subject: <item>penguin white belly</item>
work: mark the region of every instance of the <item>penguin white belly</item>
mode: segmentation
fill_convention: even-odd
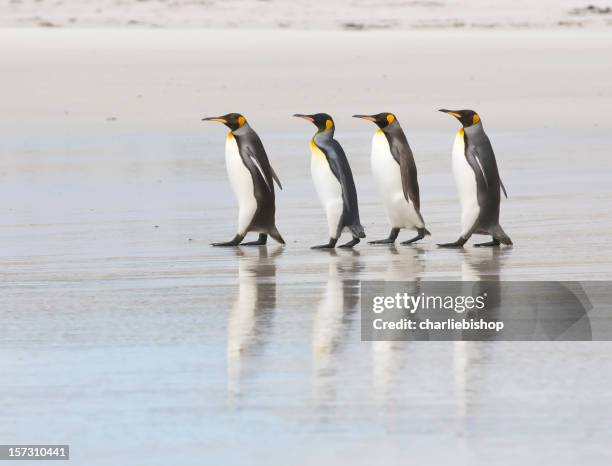
[[[325,210],[326,214],[330,238],[337,238],[338,233],[337,230],[342,215],[343,209],[342,189],[340,183],[333,173],[323,152],[313,143],[311,143],[312,158],[311,159],[311,173],[317,194],[321,203]]]
[[[226,166],[229,179],[234,193],[239,205],[238,234],[246,234],[248,229],[257,210],[257,203],[254,192],[254,186],[250,171],[244,164],[240,155],[237,143],[233,135],[229,133],[226,140]]]
[[[377,183],[389,221],[392,227],[399,228],[412,228],[417,227],[422,228],[424,225],[416,211],[413,204],[408,202],[404,195],[402,184],[400,167],[393,157],[387,139],[382,131],[378,130],[374,135],[372,141],[371,168]]]
[[[475,174],[465,158],[465,151],[463,130],[461,128],[456,136],[453,147],[452,156],[452,165],[461,205],[462,211],[462,237],[469,233],[479,217],[480,209],[477,198],[477,187]]]

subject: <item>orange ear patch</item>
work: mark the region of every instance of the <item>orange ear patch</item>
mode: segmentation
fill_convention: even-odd
[[[238,119],[238,121],[239,127],[243,126],[246,121],[246,120],[243,116],[239,116]]]
[[[333,127],[333,123],[331,119],[327,119],[325,123],[326,129],[331,129]]]
[[[395,120],[395,116],[392,114],[388,114],[386,118],[389,124],[390,124]]]
[[[474,114],[473,117],[473,124],[475,124],[479,122],[480,120],[480,118],[478,114]]]

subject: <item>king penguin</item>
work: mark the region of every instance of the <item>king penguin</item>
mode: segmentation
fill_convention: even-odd
[[[227,135],[225,149],[226,166],[229,179],[239,205],[238,231],[233,239],[227,242],[212,243],[213,246],[236,246],[240,244],[248,232],[259,232],[258,240],[241,244],[246,246],[255,245],[266,245],[268,234],[281,244],[285,243],[275,224],[275,201],[274,180],[282,190],[281,184],[269,161],[263,145],[258,135],[250,126],[245,117],[237,113],[231,113],[218,117],[205,117],[202,121],[212,121],[223,123],[231,130]]]
[[[394,114],[385,112],[374,115],[354,115],[354,117],[368,120],[375,123],[379,128],[375,133],[372,140],[371,157],[371,168],[378,185],[389,221],[391,225],[391,231],[388,238],[369,242],[372,244],[393,244],[398,236],[400,229],[405,228],[417,230],[417,236],[400,244],[406,245],[420,240],[431,233],[425,228],[424,220],[420,212],[420,200],[417,170],[412,151],[397,118]]]
[[[351,248],[360,242],[360,238],[365,238],[364,229],[360,222],[359,216],[357,194],[350,166],[346,156],[340,144],[334,137],[335,126],[331,116],[324,113],[310,115],[297,114],[293,116],[302,118],[311,122],[317,127],[317,131],[309,143],[312,155],[311,162],[311,173],[318,196],[325,210],[329,229],[329,242],[323,245],[315,246],[311,249],[331,249],[335,247],[339,237],[346,227],[351,233],[354,239],[338,247],[345,248]]]
[[[500,178],[495,156],[489,139],[484,131],[480,116],[472,110],[461,110],[455,111],[444,109],[439,110],[458,119],[462,125],[456,135],[452,151],[452,167],[458,190],[462,211],[462,233],[458,240],[452,243],[439,244],[440,247],[461,248],[473,234],[492,235],[492,241],[474,245],[478,247],[486,246],[513,245],[512,241],[499,224],[500,202],[500,187],[507,198],[506,190]]]

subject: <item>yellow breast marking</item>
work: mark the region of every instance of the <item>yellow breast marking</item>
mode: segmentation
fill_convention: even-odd
[[[325,155],[321,150],[316,144],[314,141],[314,139],[311,139],[310,144],[311,154],[312,152],[313,157],[321,157],[325,158]]]
[[[227,139],[233,139],[234,137],[233,133],[231,132],[230,131],[227,135]]]

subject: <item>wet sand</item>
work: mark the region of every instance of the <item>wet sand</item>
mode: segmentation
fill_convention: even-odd
[[[484,343],[360,342],[358,297],[360,281],[450,279],[607,280],[611,278],[610,153],[612,138],[610,118],[612,64],[601,57],[611,47],[612,35],[601,33],[319,33],[281,33],[140,31],[103,34],[95,31],[1,30],[0,41],[16,45],[0,50],[4,83],[0,174],[2,267],[0,271],[0,362],[2,366],[0,433],[4,443],[71,443],[74,464],[287,464],[370,464],[374,461],[475,464],[603,464],[610,461],[610,343]],[[391,248],[362,245],[354,252],[312,252],[307,247],[325,240],[326,227],[309,176],[308,140],[313,127],[288,117],[295,112],[328,111],[336,116],[338,133],[353,166],[368,240],[386,236],[388,229],[369,171],[369,143],[373,127],[350,118],[351,113],[396,111],[411,143],[419,169],[423,213],[434,236],[417,246]],[[450,149],[457,123],[434,109],[464,106],[478,109],[491,138],[510,198],[502,205],[502,224],[517,245],[509,250],[437,251],[433,242],[456,239],[459,226],[458,203],[450,169]],[[233,236],[236,214],[223,163],[224,129],[198,119],[230,111],[242,111],[261,135],[285,188],[278,196],[278,226],[288,243],[286,247],[215,249],[207,244]]]

